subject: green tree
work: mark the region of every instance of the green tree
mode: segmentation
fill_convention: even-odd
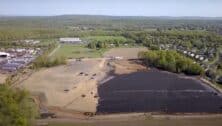
[[[29,96],[29,95],[26,91],[20,90],[16,90],[8,89],[10,88],[6,85],[2,85],[4,86],[0,86],[0,125],[3,126],[29,126],[37,115],[37,112],[35,108],[34,103],[30,101]]]
[[[144,63],[149,66],[153,66],[156,67],[173,72],[177,72],[178,73],[183,72],[187,74],[198,75],[203,74],[203,70],[201,66],[199,64],[193,63],[194,62],[190,59],[185,57],[178,53],[174,51],[165,51],[159,50],[151,51],[152,50],[145,52],[141,52],[137,55],[142,59],[143,59]]]

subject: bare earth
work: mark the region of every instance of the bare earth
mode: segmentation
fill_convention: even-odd
[[[95,59],[83,59],[82,61],[70,60],[67,65],[60,66],[47,69],[42,69],[34,73],[26,80],[19,86],[30,91],[33,95],[37,96],[37,98],[41,104],[40,106],[46,106],[51,109],[56,110],[61,113],[65,111],[86,112],[96,112],[96,108],[98,103],[98,97],[97,88],[98,82],[106,78],[109,71],[109,67],[107,67],[107,63],[105,58],[101,58]],[[126,60],[122,60],[120,61],[113,61],[110,65],[114,67],[116,74],[124,74],[134,72],[145,68],[140,65],[135,64],[137,63],[130,62]],[[119,56],[125,59],[133,59],[137,58],[137,53],[141,51],[148,50],[145,48],[115,48],[117,49],[112,49],[105,54],[105,56]],[[65,110],[62,112],[59,110]]]
[[[111,62],[110,61],[110,65],[114,67],[114,73],[119,75],[124,74],[128,74],[134,72],[145,70],[146,70],[148,69],[144,66],[135,61],[121,60],[116,60]]]
[[[108,77],[108,73],[112,69],[106,64],[108,64],[108,60],[104,58],[100,58],[96,59],[84,59],[81,61],[69,60],[67,65],[59,66],[51,68],[46,69],[42,69],[34,73],[26,80],[20,85],[22,88],[26,89],[32,93],[36,98],[40,104],[40,108],[48,108],[50,111],[55,112],[58,117],[63,117],[71,118],[76,117],[81,118],[83,112],[91,112],[95,113],[97,108],[98,100],[98,94],[97,90],[98,82],[103,80]],[[122,60],[111,60],[109,63],[114,69],[115,74],[125,74],[141,70],[145,70],[146,68],[139,64],[134,61]]]
[[[50,107],[57,107],[65,109],[74,110],[81,112],[96,112],[96,108],[98,99],[97,88],[97,82],[102,79],[106,76],[105,69],[104,70],[105,59],[86,59],[82,61],[69,61],[68,65],[55,67],[47,69],[43,69],[35,73],[21,85],[28,90],[34,94],[39,94],[40,100],[46,105]],[[83,74],[81,75],[81,71]]]
[[[0,84],[4,83],[7,77],[7,75],[5,74],[1,74],[0,72]]]
[[[104,57],[123,57],[125,59],[137,59],[138,57],[138,52],[143,51],[147,51],[147,48],[141,47],[139,48],[114,48],[110,50],[104,54]]]

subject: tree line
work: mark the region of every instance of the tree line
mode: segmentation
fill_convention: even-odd
[[[204,31],[192,31],[188,30],[184,31],[174,30],[170,30],[168,31],[158,31],[144,32],[146,31],[138,32],[126,32],[122,34],[125,38],[129,39],[133,42],[142,44],[148,47],[154,46],[158,46],[161,44],[173,44],[178,46],[182,46],[188,49],[194,47],[200,50],[207,47],[212,47],[216,48],[222,45],[222,37],[219,35],[212,33]]]
[[[156,51],[151,51],[141,52],[138,54],[139,58],[143,59],[145,65],[150,66],[156,67],[160,69],[166,70],[172,72],[179,73],[183,73],[191,75],[199,75],[203,74],[204,71],[200,65],[196,63],[192,60],[174,51],[160,51],[154,50]]]
[[[97,49],[106,48],[110,46],[110,44],[113,44],[113,46],[118,47],[121,45],[119,44],[123,44],[127,42],[127,39],[125,37],[119,36],[95,36],[91,37],[87,37],[86,40],[87,41],[89,42],[87,46],[89,48],[93,49]]]

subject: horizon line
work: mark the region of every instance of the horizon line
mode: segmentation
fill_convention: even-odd
[[[151,15],[153,16],[149,15],[151,16],[147,15],[148,16],[144,15],[113,15],[105,14],[107,15],[101,14],[102,15],[98,14],[61,14],[55,15],[57,14],[53,15],[14,15],[0,14],[0,17],[49,17],[64,16],[101,16],[116,17],[161,17],[176,18],[222,18],[222,16],[169,16],[165,15],[159,16],[157,15],[155,16]]]

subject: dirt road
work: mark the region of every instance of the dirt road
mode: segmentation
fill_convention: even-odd
[[[63,119],[53,119],[39,120],[36,122],[41,123],[46,123],[50,125],[48,126],[80,126],[78,125],[85,126],[135,126],[135,125],[142,126],[148,126],[146,125],[155,126],[170,126],[174,125],[187,126],[221,126],[222,122],[222,115],[152,115],[140,113],[135,113],[133,114],[125,114],[107,115],[103,115],[91,118],[81,119],[73,119],[69,118]]]
[[[50,57],[62,46],[60,44],[47,56]]]

